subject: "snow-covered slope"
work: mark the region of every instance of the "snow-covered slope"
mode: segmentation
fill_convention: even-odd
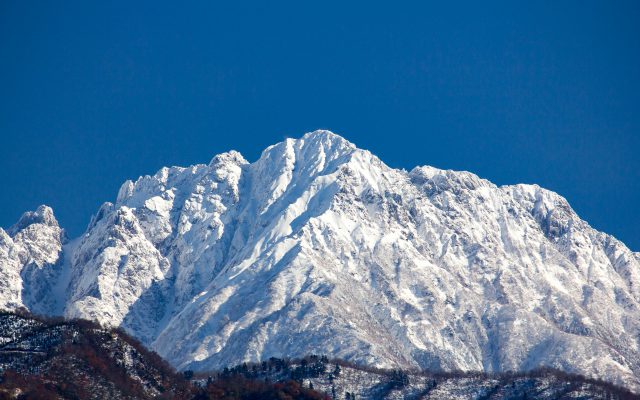
[[[640,389],[640,258],[613,237],[597,231],[580,219],[561,196],[534,185],[497,186],[472,174],[420,166],[409,172],[392,169],[372,154],[327,131],[318,131],[268,147],[257,162],[249,163],[236,151],[218,155],[207,165],[168,168],[123,185],[114,204],[105,202],[82,237],[66,243],[48,207],[36,211],[47,218],[27,215],[7,233],[0,231],[0,275],[0,306],[11,308],[21,304],[38,312],[64,310],[65,316],[95,319],[103,323],[123,326],[180,368],[207,369],[276,356],[296,357],[317,352],[374,366],[495,371],[526,370],[544,365]],[[46,274],[46,281],[34,274]]]

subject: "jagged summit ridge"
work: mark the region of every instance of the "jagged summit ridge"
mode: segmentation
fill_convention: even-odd
[[[28,289],[22,261],[13,256],[16,238],[0,232],[0,272],[14,277],[8,288],[0,287],[4,307],[33,306],[15,296],[44,299],[54,295],[65,315],[92,319],[125,328],[180,368],[205,369],[268,358],[323,353],[360,363],[381,366],[497,371],[524,370],[546,365],[638,388],[640,315],[639,257],[610,235],[596,231],[579,218],[563,197],[534,185],[497,186],[471,173],[418,167],[409,172],[389,168],[377,157],[329,131],[315,131],[297,139],[287,139],[264,150],[258,161],[250,163],[234,150],[214,157],[209,164],[167,168],[122,185],[115,203],[104,203],[80,238],[51,247],[47,266],[60,273],[46,282],[62,290]],[[31,224],[45,242],[56,233],[44,224]]]
[[[17,223],[8,229],[8,235],[15,236],[19,232],[33,224],[40,224],[53,227],[59,227],[58,222],[54,215],[53,210],[49,207],[45,205],[41,205],[34,211],[28,211],[23,214]]]

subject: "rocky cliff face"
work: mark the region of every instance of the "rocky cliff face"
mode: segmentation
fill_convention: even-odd
[[[33,311],[92,319],[125,328],[180,368],[207,369],[276,356],[302,356],[313,353],[325,353],[359,363],[381,366],[494,371],[525,370],[546,365],[640,389],[640,257],[611,236],[594,230],[577,216],[563,197],[534,185],[497,186],[470,173],[418,167],[409,172],[392,169],[370,153],[327,131],[318,131],[268,147],[257,162],[249,163],[236,151],[218,155],[207,165],[168,168],[123,185],[114,204],[105,202],[81,237],[67,243],[49,208],[42,207],[5,232],[0,230],[0,279],[0,306],[11,309],[23,305]]]

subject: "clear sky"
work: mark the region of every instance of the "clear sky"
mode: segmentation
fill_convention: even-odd
[[[640,1],[510,2],[473,5],[480,2],[442,2],[450,6],[402,3],[293,2],[274,5],[265,2],[232,6],[211,2],[48,2],[0,1],[0,226],[9,227],[26,210],[48,203],[71,236],[79,235],[102,202],[113,201],[123,180],[153,173],[164,165],[187,165],[209,161],[215,154],[235,148],[253,161],[267,145],[320,128],[329,129],[378,155],[390,166],[410,169],[417,164],[471,171],[498,184],[535,183],[561,193],[590,225],[617,236],[638,252],[640,244]]]

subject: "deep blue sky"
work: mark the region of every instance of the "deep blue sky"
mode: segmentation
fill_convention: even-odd
[[[499,184],[536,183],[565,195],[577,212],[595,227],[613,234],[638,251],[640,244],[640,1],[494,3],[480,6],[459,2],[447,7],[388,2],[383,5],[333,3],[225,6],[209,2],[174,5],[125,2],[34,2],[0,1],[0,227],[13,224],[22,212],[43,203],[51,205],[72,236],[80,234],[102,201],[113,201],[123,180],[152,173],[164,165],[185,165],[209,161],[214,154],[235,148],[254,161],[263,148],[288,136],[297,137],[310,130],[326,127],[378,155],[390,166],[408,168],[421,164],[472,171]]]

